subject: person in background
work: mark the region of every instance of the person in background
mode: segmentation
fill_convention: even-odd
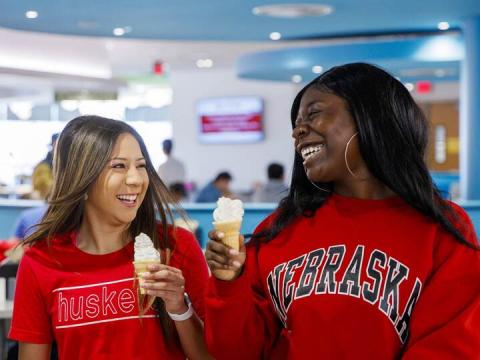
[[[268,165],[267,171],[268,181],[265,185],[260,186],[254,193],[252,197],[252,202],[263,202],[278,203],[281,199],[285,197],[288,191],[288,187],[284,183],[284,168],[282,164],[276,163],[272,163]]]
[[[34,232],[23,241],[28,247],[21,261],[17,275],[13,314],[9,338],[20,342],[19,360],[36,360],[48,358],[52,342],[56,341],[60,359],[126,359],[149,358],[178,359],[209,359],[203,339],[203,292],[209,275],[202,252],[191,232],[173,226],[173,212],[168,190],[156,173],[141,137],[133,128],[123,122],[96,116],[81,116],[69,122],[59,137],[54,160],[54,183],[46,213]],[[144,280],[140,285],[134,276],[134,238],[141,233],[147,234],[160,254],[161,264],[148,266],[148,271],[140,275]],[[147,297],[138,294],[141,287],[145,289]]]
[[[216,360],[229,359],[478,359],[480,354],[480,254],[477,236],[468,214],[459,206],[441,198],[424,161],[429,132],[427,120],[403,84],[385,71],[366,63],[352,63],[330,69],[305,86],[296,96],[290,113],[295,155],[290,190],[273,214],[258,226],[252,239],[238,251],[222,246],[220,233],[211,231],[205,256],[213,275],[207,289],[205,330],[208,347]],[[235,274],[229,282],[215,278],[219,269],[232,269]]]
[[[21,212],[16,222],[12,238],[18,240],[22,240],[32,233],[35,229],[35,225],[40,222],[47,209],[47,205],[43,205],[36,207],[25,210]]]
[[[196,202],[203,203],[207,203],[216,202],[219,197],[232,197],[232,194],[230,190],[230,182],[232,181],[232,177],[229,172],[220,172],[217,176],[200,191],[197,197]]]
[[[7,258],[9,262],[18,263],[23,255],[23,247],[18,245],[26,236],[34,231],[35,227],[41,220],[46,210],[46,205],[42,205],[42,206],[24,210],[20,213],[15,223],[13,233],[7,241],[1,241],[0,258],[0,262]]]
[[[56,144],[57,141],[60,134],[58,133],[54,133],[51,137],[51,141],[49,150],[44,160],[42,161],[49,165],[50,168],[53,169],[53,156]]]
[[[52,185],[53,180],[52,177],[52,171],[48,164],[42,161],[42,162],[35,166],[34,170],[32,174],[32,191],[27,198],[34,200],[44,200],[48,194]]]
[[[172,197],[175,202],[179,203],[183,201],[187,198],[187,194],[184,183],[174,183],[168,186]]]
[[[51,188],[53,181],[52,169],[53,153],[57,139],[60,134],[56,133],[51,136],[51,141],[50,148],[45,158],[35,166],[32,175],[32,192],[29,197],[31,199],[42,200],[46,199]]]
[[[52,187],[53,181],[53,154],[59,133],[54,133],[51,137],[51,142],[49,146],[49,150],[45,158],[35,166],[32,176],[32,185],[33,191],[28,198],[33,199],[46,201]],[[36,226],[41,220],[47,209],[47,205],[43,205],[22,211],[16,221],[13,234],[9,240],[13,244],[15,245],[33,232]],[[18,248],[12,247],[4,253],[14,261],[18,261],[23,254],[22,247],[16,247]]]
[[[157,171],[159,176],[166,185],[169,186],[173,184],[184,184],[186,180],[185,168],[182,162],[174,157],[172,154],[173,146],[173,140],[169,139],[164,140],[162,145],[163,151],[167,158],[167,159],[164,163],[160,165]]]

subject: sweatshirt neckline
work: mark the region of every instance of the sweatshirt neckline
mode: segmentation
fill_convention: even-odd
[[[133,241],[131,241],[121,248],[112,252],[104,254],[93,254],[83,251],[76,245],[76,241],[78,234],[77,230],[70,233],[70,245],[73,249],[79,256],[86,257],[92,259],[97,259],[101,258],[106,260],[116,258],[120,256],[126,256],[130,257],[133,253]]]
[[[401,197],[397,195],[392,196],[380,199],[365,199],[346,196],[337,194],[338,193],[332,193],[329,199],[332,203],[341,208],[352,210],[378,210],[401,206],[406,205],[405,201]]]

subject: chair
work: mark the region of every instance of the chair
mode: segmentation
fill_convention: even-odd
[[[6,293],[5,295],[7,300],[11,300],[13,299],[14,291],[14,283],[16,276],[18,268],[18,263],[12,263],[7,261],[3,261],[0,265],[0,278],[5,278],[6,288]]]
[[[9,262],[9,259],[4,259],[0,264],[0,279],[5,280],[0,282],[4,288],[3,291],[0,291],[0,296],[3,296],[4,298],[0,300],[1,303],[5,304],[7,300],[11,300],[13,299],[15,284],[15,280],[18,268],[18,263]],[[3,315],[0,319],[0,350],[3,358],[5,358],[7,350],[7,341],[6,336],[7,332],[7,328],[11,314],[9,315]]]

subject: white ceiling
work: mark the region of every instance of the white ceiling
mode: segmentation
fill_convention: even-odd
[[[159,60],[169,65],[171,71],[196,69],[195,61],[200,58],[211,58],[214,62],[214,69],[234,68],[236,59],[241,55],[253,51],[279,48],[286,45],[271,43],[243,43],[176,41],[160,41],[81,37],[25,32],[0,28],[0,88],[42,88],[81,87],[98,88],[121,85],[121,76],[142,76],[151,74],[154,62]],[[198,71],[209,71],[209,69],[198,69]],[[306,43],[298,41],[298,45]]]
[[[81,83],[82,78],[92,86],[95,79],[111,81],[126,76],[140,76],[152,74],[153,62],[159,60],[169,65],[171,71],[193,70],[210,71],[209,69],[197,69],[195,63],[200,58],[211,58],[214,62],[214,69],[234,69],[236,60],[242,55],[257,51],[296,47],[320,44],[353,42],[362,40],[361,38],[351,39],[333,39],[284,42],[285,43],[269,42],[181,41],[157,40],[143,40],[73,36],[39,33],[0,28],[0,86],[15,86],[15,82],[8,82],[4,74],[24,76],[37,87],[44,85],[48,87],[61,86],[62,82],[51,80],[53,74],[68,75],[60,78],[65,86],[86,85]],[[104,82],[97,84],[99,87],[108,85]],[[18,83],[23,88],[26,83]],[[112,86],[119,86],[115,81]]]
[[[143,40],[81,37],[27,32],[0,28],[0,99],[7,100],[14,98],[19,99],[51,99],[54,90],[102,90],[109,91],[117,89],[125,84],[123,76],[147,76],[152,74],[153,63],[159,59],[170,66],[170,71],[214,71],[218,69],[230,69],[234,71],[236,60],[242,55],[255,51],[319,44],[362,42],[362,38],[286,42],[282,43],[268,42],[174,41],[158,40]],[[215,66],[211,69],[198,69],[195,64],[197,59],[207,57],[213,59]],[[452,99],[457,97],[457,93],[449,95]]]

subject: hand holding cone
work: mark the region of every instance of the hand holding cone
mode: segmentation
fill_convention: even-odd
[[[243,203],[239,200],[232,200],[228,198],[221,197],[217,203],[217,207],[214,211],[213,215],[214,219],[213,225],[216,231],[221,232],[225,235],[221,240],[223,244],[238,251],[240,248],[240,231],[242,223],[244,210],[243,209]],[[236,272],[234,270],[226,269],[216,269],[214,275],[221,280],[231,280],[236,276]]]

